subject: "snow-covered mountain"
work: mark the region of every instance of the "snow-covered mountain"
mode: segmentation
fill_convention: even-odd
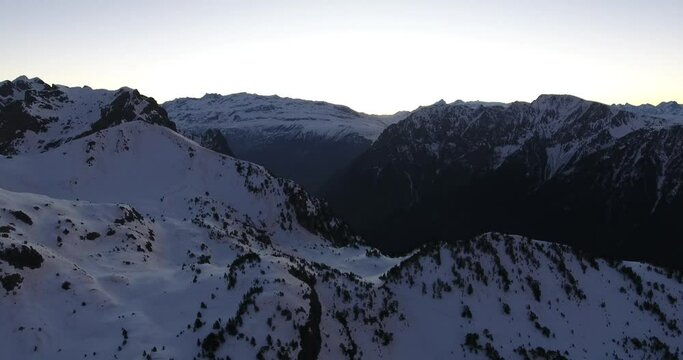
[[[236,358],[254,357],[266,340],[266,319],[243,326],[240,313],[250,312],[249,297],[270,298],[262,313],[276,313],[276,303],[281,307],[271,325],[281,327],[282,336],[273,336],[273,352],[260,351],[271,359],[276,352],[296,354],[299,348],[290,344],[300,340],[297,329],[305,324],[309,311],[294,311],[307,304],[305,275],[289,274],[290,268],[297,270],[306,259],[331,258],[326,263],[343,270],[351,266],[371,273],[379,263],[375,257],[370,268],[363,248],[333,246],[356,241],[335,218],[324,217],[324,209],[293,183],[271,177],[261,167],[233,159],[202,148],[167,129],[135,121],[108,129],[41,154],[16,156],[2,161],[3,187],[13,190],[39,192],[67,200],[57,200],[41,195],[3,191],[2,238],[3,281],[8,291],[2,299],[4,338],[20,340],[3,346],[3,355],[20,359],[35,354],[36,358],[113,357],[125,358],[138,357],[145,351],[156,358],[190,358],[204,349],[207,357],[213,347],[211,340],[197,344],[215,330],[246,332],[259,338],[259,349],[241,336],[224,349]],[[244,277],[243,267],[260,269]]]
[[[324,205],[292,181],[275,177],[262,167],[206,148],[166,127],[142,117],[110,116],[106,127],[88,127],[48,148],[16,146],[11,156],[0,157],[0,356],[9,359],[249,359],[408,359],[421,358],[510,359],[593,359],[597,357],[674,359],[681,356],[683,273],[639,263],[601,260],[560,245],[490,232],[465,241],[429,244],[404,257],[388,257],[364,243]],[[25,129],[22,140],[37,136],[32,129]],[[25,118],[10,117],[12,122],[22,124]],[[54,116],[63,119],[58,108]]]
[[[102,90],[95,90],[88,87],[69,87],[58,85],[49,85],[38,78],[29,79],[24,75],[12,81],[7,80],[0,83],[0,154],[34,153],[48,150],[73,139],[85,136],[99,130],[124,122],[138,120],[167,127],[175,130],[175,124],[169,120],[164,109],[159,106],[154,99],[141,95],[136,89],[122,88],[116,91]]]
[[[357,112],[345,106],[319,101],[313,101],[245,93],[228,95],[207,94],[201,98],[181,98],[164,103],[163,106],[182,128],[187,129],[220,126],[221,129],[239,129],[253,131],[269,129],[272,137],[275,129],[288,132],[292,137],[310,133],[333,139],[339,139],[349,136],[358,136],[370,140],[375,140],[387,125],[400,121],[408,113],[400,112],[392,116],[369,115]]]
[[[279,175],[293,179],[310,189],[314,189],[368,147],[388,125],[407,117],[407,111],[388,116],[369,115],[357,112],[347,107],[323,102],[241,93],[224,96],[209,93],[201,98],[182,98],[167,102],[163,106],[184,135],[199,140],[206,131],[220,130],[238,157],[261,164]]]
[[[273,177],[261,167],[208,150],[164,127],[133,120],[71,141],[49,151],[0,159],[1,185],[3,198],[1,262],[5,291],[1,308],[7,311],[2,331],[8,339],[19,337],[23,340],[4,345],[3,353],[12,358],[29,356],[71,359],[84,356],[129,358],[146,352],[155,358],[189,358],[202,351],[209,358],[218,339],[208,335],[218,329],[233,335],[241,327],[251,297],[271,298],[266,310],[283,314],[271,320],[273,327],[280,327],[284,337],[274,337],[270,353],[255,347],[241,335],[226,350],[234,357],[255,356],[258,351],[272,359],[277,352],[289,358],[305,345],[299,334],[309,317],[307,291],[298,289],[310,283],[306,261],[327,259],[324,264],[339,275],[351,268],[367,277],[378,276],[382,269],[397,263],[356,245],[358,240],[341,221],[329,215],[324,205],[309,196],[294,182]],[[264,320],[257,329],[251,321],[246,327],[263,342],[268,328]],[[242,280],[243,267],[259,266],[260,271]],[[197,344],[200,327],[203,341]]]
[[[674,101],[670,101],[666,102],[662,102],[657,105],[646,104],[637,106],[629,104],[614,105],[611,107],[628,111],[635,113],[647,115],[651,115],[665,118],[676,121],[683,122],[683,106]]]
[[[677,255],[683,250],[683,229],[676,218],[683,206],[683,194],[679,191],[683,174],[683,125],[672,119],[634,113],[567,95],[543,95],[531,103],[517,102],[504,106],[473,106],[439,103],[418,109],[403,121],[389,127],[371,147],[352,164],[344,175],[334,179],[325,192],[332,205],[372,244],[388,251],[408,251],[424,241],[471,237],[484,231],[499,231],[519,233],[547,240],[564,242],[610,256],[652,261],[673,266],[681,266]]]

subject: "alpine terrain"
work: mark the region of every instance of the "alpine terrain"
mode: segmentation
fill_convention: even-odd
[[[239,155],[240,144],[229,139],[221,151],[211,150],[176,132],[176,125],[154,100],[128,88],[114,91],[47,85],[42,80],[22,78],[0,83],[0,135],[3,143],[0,170],[0,354],[7,359],[438,359],[450,358],[477,359],[676,359],[682,357],[683,273],[646,263],[600,258],[576,248],[499,232],[486,232],[464,237],[472,228],[415,248],[403,257],[391,257],[368,245],[324,204],[293,181],[275,177],[262,166],[230,156],[229,148]],[[386,129],[372,147],[354,163],[354,167],[395,158],[375,170],[375,180],[387,184],[386,192],[401,190],[406,178],[411,186],[395,206],[418,206],[432,194],[418,192],[430,181],[413,160],[422,159],[447,181],[469,174],[461,183],[508,185],[485,174],[508,169],[510,186],[529,186],[531,197],[544,195],[545,186],[556,186],[555,196],[572,186],[583,166],[596,166],[595,185],[615,175],[613,166],[629,162],[638,141],[643,160],[639,167],[619,167],[619,185],[611,196],[630,196],[641,180],[636,169],[662,174],[652,215],[658,215],[677,201],[674,165],[651,169],[646,165],[667,155],[675,163],[675,126],[663,119],[616,110],[574,98],[550,96],[529,104],[486,107],[437,105],[422,108],[403,121]],[[402,217],[402,230],[418,244],[433,234],[424,217]],[[489,207],[493,220],[508,202],[496,208],[487,197],[479,210]],[[387,241],[410,239],[388,232]],[[409,130],[416,142],[405,142],[402,135]],[[359,204],[372,210],[374,196]],[[652,236],[653,246],[668,245]],[[526,198],[513,193],[507,201]],[[590,194],[574,193],[577,201]],[[361,179],[351,189],[363,189]],[[479,137],[465,137],[470,130]],[[423,232],[405,230],[411,226]]]

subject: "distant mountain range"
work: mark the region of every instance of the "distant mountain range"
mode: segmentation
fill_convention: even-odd
[[[177,123],[183,134],[206,145],[201,139],[207,131],[219,131],[227,140],[236,156],[265,166],[278,175],[293,179],[311,190],[315,190],[337,171],[349,164],[352,159],[369,148],[371,144],[387,126],[404,118],[409,113],[400,112],[390,116],[369,115],[357,112],[347,107],[323,102],[240,93],[226,96],[208,94],[201,98],[181,98],[163,104],[171,119]]]
[[[0,343],[2,358],[15,359],[379,359],[452,358],[475,359],[676,359],[681,357],[683,274],[675,269],[616,259],[595,257],[582,235],[565,241],[551,225],[578,234],[593,226],[606,232],[591,241],[631,251],[637,248],[662,264],[676,243],[663,241],[660,235],[677,231],[679,126],[670,118],[638,114],[568,96],[543,96],[531,104],[437,104],[419,109],[383,130],[376,141],[335,181],[346,180],[346,188],[330,187],[356,201],[356,211],[377,224],[378,233],[357,227],[383,248],[406,244],[406,233],[415,235],[410,254],[391,258],[369,244],[327,205],[293,181],[274,176],[265,167],[229,155],[233,149],[229,131],[212,123],[196,133],[150,98],[128,88],[112,91],[50,85],[24,77],[0,83]],[[616,243],[599,220],[606,208],[623,226],[626,215],[638,223],[625,229],[637,233],[657,217],[661,228],[638,241]],[[480,214],[497,221],[506,213],[509,229],[523,221],[529,234],[546,232],[552,240],[578,244],[574,247],[486,230],[466,238],[465,233],[485,223]],[[352,123],[343,138],[360,134],[352,118],[320,121],[326,125]],[[315,117],[305,121],[292,120],[299,134],[314,130]],[[304,102],[301,108],[324,106],[324,113],[334,113],[332,105]],[[343,147],[331,131],[315,135]],[[535,224],[524,216],[541,216],[540,206],[548,213]],[[354,213],[345,213],[354,225],[365,225]],[[336,196],[333,205],[342,210],[347,202]],[[376,182],[368,188],[367,165]],[[387,232],[387,219],[393,221],[397,231]],[[269,110],[262,110],[264,134]],[[396,216],[395,208],[412,216]],[[374,235],[386,231],[384,242]],[[557,213],[568,219],[552,220]]]
[[[611,107],[640,114],[656,116],[679,121],[683,118],[683,106],[674,101],[670,101],[668,102],[663,102],[655,106],[655,105],[646,104],[637,106],[628,104],[620,105],[614,105]]]

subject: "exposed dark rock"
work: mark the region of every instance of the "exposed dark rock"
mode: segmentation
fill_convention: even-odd
[[[335,217],[328,205],[310,196],[299,186],[288,181],[284,185],[284,190],[288,197],[288,205],[292,207],[296,216],[297,222],[312,233],[317,234],[330,241],[337,246],[343,246],[361,241],[350,229],[346,223]],[[315,206],[313,208],[309,207],[309,203]]]
[[[6,262],[10,265],[18,269],[22,269],[26,267],[30,269],[35,269],[40,268],[44,258],[33,248],[22,244],[20,248],[13,244],[12,246],[8,248],[0,249],[0,259]]]
[[[45,123],[35,117],[30,115],[26,112],[23,104],[19,101],[14,101],[4,106],[0,105],[0,154],[11,155],[18,153],[15,148],[13,142],[24,137],[26,131],[40,132],[46,130]]]
[[[191,134],[187,134],[191,138],[197,142],[204,147],[225,155],[234,156],[234,154],[231,149],[226,138],[219,129],[208,129],[201,134],[197,135]]]
[[[0,275],[0,282],[5,290],[9,292],[15,289],[22,283],[23,279],[23,277],[19,274],[14,273],[16,274],[11,274],[3,276],[4,275]]]
[[[32,220],[27,214],[22,211],[18,210],[19,211],[10,211],[10,212],[14,217],[23,222],[29,225],[33,225],[33,221]]]
[[[153,98],[143,96],[136,90],[120,89],[118,95],[108,106],[101,109],[101,118],[91,125],[91,130],[77,136],[77,138],[86,136],[98,131],[128,122],[138,120],[167,127],[176,132],[176,127],[175,123],[169,120],[166,112],[163,108],[159,106]],[[136,101],[144,101],[148,104],[140,113],[136,113],[135,104]]]
[[[316,281],[315,277],[309,274],[302,268],[290,268],[290,274],[308,285],[310,291],[309,296],[309,311],[308,318],[305,324],[299,328],[301,349],[297,357],[300,360],[313,360],[317,359],[320,352],[322,340],[320,332],[320,323],[322,314],[322,310],[318,295],[315,289],[315,285]]]

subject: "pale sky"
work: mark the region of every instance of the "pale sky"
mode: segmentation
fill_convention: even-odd
[[[252,92],[340,103],[368,113],[392,113],[443,100],[530,101],[543,93],[565,93],[608,103],[658,103],[669,99],[683,103],[683,0],[504,0],[324,1],[246,0],[242,1],[118,0],[0,0],[0,79],[13,79],[20,75],[37,76],[49,83],[114,89],[128,85],[161,102],[179,97],[199,97],[206,93]]]

